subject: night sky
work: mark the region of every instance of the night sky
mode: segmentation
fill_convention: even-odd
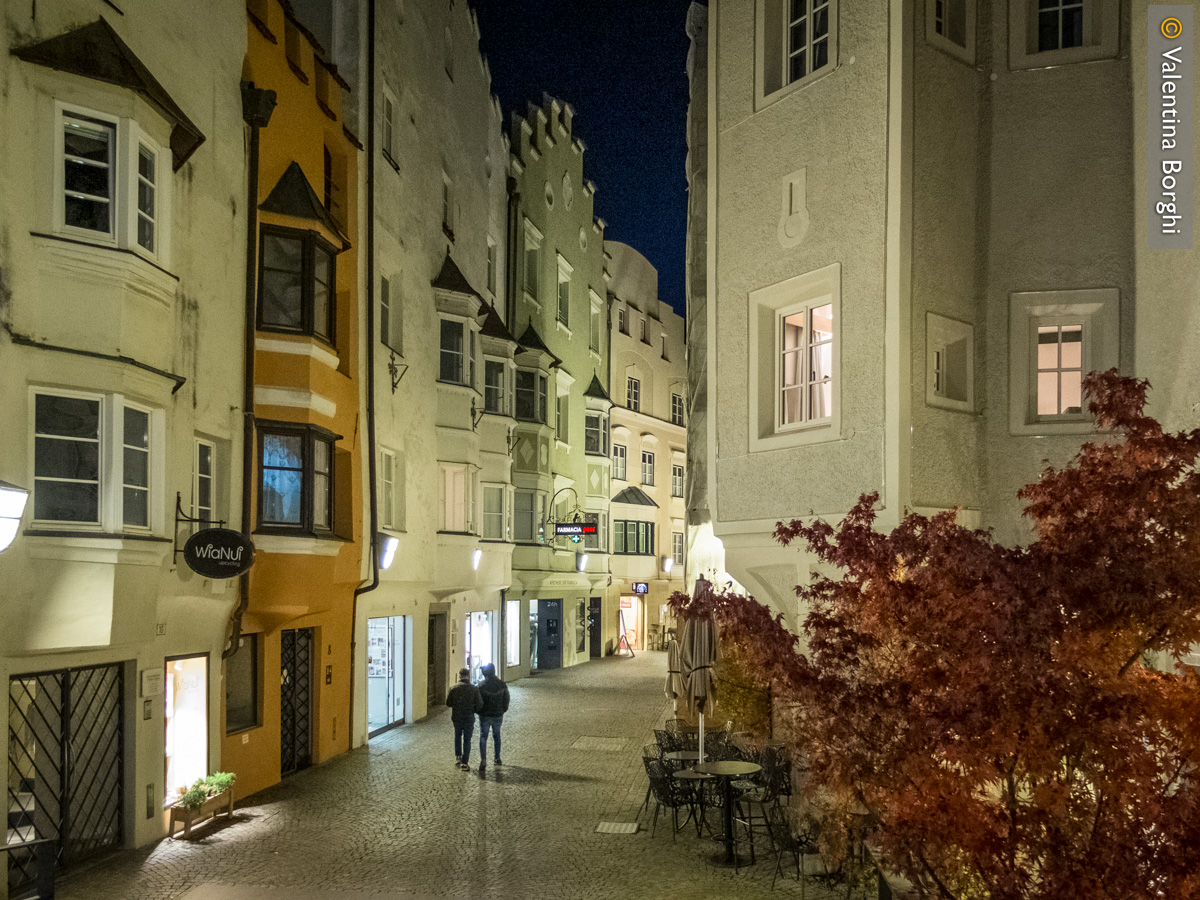
[[[472,0],[480,22],[481,48],[489,60],[493,90],[504,108],[506,126],[513,109],[524,113],[529,100],[541,105],[543,90],[571,104],[575,112],[573,132],[585,142],[584,175],[596,185],[595,213],[607,222],[606,238],[627,243],[643,254],[659,271],[659,298],[670,303],[682,316],[685,306],[684,269],[687,187],[685,174],[688,40],[684,29],[689,0]]]

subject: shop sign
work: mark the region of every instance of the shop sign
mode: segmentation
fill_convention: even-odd
[[[239,532],[223,528],[211,528],[198,531],[188,539],[183,550],[184,561],[193,571],[207,578],[221,579],[235,577],[247,571],[254,561],[254,547],[249,538]]]
[[[632,609],[633,603],[633,597],[622,597],[620,600],[620,609]]]
[[[649,586],[647,582],[634,582],[634,592],[637,594],[648,594],[648,588]]]

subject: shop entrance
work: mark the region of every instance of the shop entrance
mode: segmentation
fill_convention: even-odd
[[[477,683],[482,680],[481,668],[485,665],[494,664],[494,611],[466,613],[464,631],[464,665],[470,670],[472,683]]]
[[[601,597],[590,597],[589,601],[588,618],[588,636],[590,652],[590,658],[600,658],[603,652],[601,633]]]
[[[562,667],[562,599],[530,601],[531,637],[531,667],[541,670],[556,669]]]
[[[405,712],[407,673],[406,645],[407,637],[407,617],[368,618],[368,646],[367,669],[368,695],[368,732],[371,737],[406,721]]]
[[[121,665],[109,665],[16,676],[10,678],[8,774],[8,843],[47,838],[58,840],[58,863],[67,867],[119,845],[122,839],[123,795],[123,681]],[[28,850],[11,849],[6,855],[9,895],[19,895],[36,881],[36,860]]]
[[[312,702],[311,679],[313,639],[313,629],[287,629],[281,632],[281,776],[287,776],[311,765],[312,759],[311,729],[312,725]]]
[[[429,616],[427,658],[427,706],[431,709],[444,703],[447,692],[445,676],[446,672],[446,613],[436,613]]]
[[[640,596],[634,595],[622,595],[620,598],[618,623],[619,633],[624,635],[627,646],[632,650],[641,650],[643,646],[640,636],[642,632],[644,604]]]
[[[203,655],[168,659],[165,663],[165,803],[172,803],[197,780],[208,775],[208,702],[207,693],[208,655]]]

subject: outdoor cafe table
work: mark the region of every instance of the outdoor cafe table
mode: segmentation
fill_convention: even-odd
[[[698,751],[692,750],[680,750],[676,751],[669,751],[663,754],[663,758],[679,762],[693,763],[699,760],[699,755]]]
[[[678,780],[691,783],[696,799],[689,806],[689,818],[694,820],[698,838],[700,837],[704,823],[704,796],[701,783],[712,778],[712,775],[697,772],[693,769],[684,769],[674,773],[672,777]],[[688,823],[686,818],[681,828]]]
[[[697,764],[694,768],[696,772],[717,776],[723,780],[725,841],[726,850],[723,862],[726,865],[735,865],[734,850],[733,804],[731,778],[752,775],[762,770],[759,765],[748,762],[734,760],[730,761],[719,761]]]

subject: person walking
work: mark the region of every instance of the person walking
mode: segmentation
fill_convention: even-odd
[[[501,727],[503,715],[508,710],[510,699],[509,690],[505,682],[497,676],[495,666],[489,663],[482,668],[484,678],[478,689],[482,699],[482,707],[479,714],[481,726],[480,745],[481,761],[479,765],[480,772],[486,768],[488,734],[490,729],[493,736],[494,763],[502,766],[501,753]]]
[[[469,760],[476,713],[481,712],[483,705],[479,689],[470,682],[470,670],[463,667],[459,673],[459,681],[448,693],[446,704],[452,711],[452,721],[454,728],[454,742],[456,766],[465,771],[469,771]]]

